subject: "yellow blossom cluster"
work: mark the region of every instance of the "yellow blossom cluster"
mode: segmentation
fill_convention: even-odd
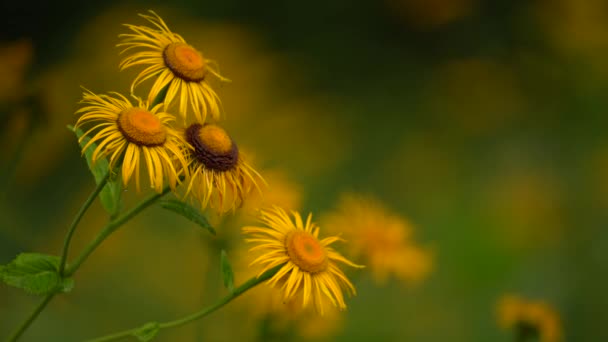
[[[131,31],[118,37],[125,56],[120,65],[121,69],[142,68],[131,84],[131,99],[118,93],[97,94],[85,89],[76,127],[85,131],[80,140],[83,152],[92,149],[92,159],[94,163],[103,158],[108,159],[111,170],[119,170],[125,187],[133,180],[140,191],[140,173],[146,171],[150,187],[161,194],[168,187],[186,197],[196,199],[203,209],[210,207],[221,213],[242,207],[245,198],[254,198],[261,193],[260,184],[265,183],[261,175],[246,162],[232,137],[217,122],[222,118],[220,100],[210,84],[213,80],[223,82],[229,81],[218,73],[215,63],[189,44],[178,34],[174,33],[156,13],[141,15],[151,26],[124,25]],[[309,215],[305,222],[298,212],[289,213],[276,206],[258,213],[263,226],[245,227],[244,232],[250,236],[246,241],[258,244],[250,250],[263,253],[251,263],[258,264],[264,269],[258,274],[280,267],[268,283],[281,289],[284,302],[298,297],[303,307],[312,306],[320,313],[327,311],[327,305],[342,309],[346,308],[343,292],[354,294],[356,289],[336,263],[358,267],[329,246],[341,239],[334,236],[320,238],[318,227]],[[140,85],[148,81],[152,84],[145,100],[134,93]]]
[[[232,137],[217,122],[207,122],[207,114],[216,121],[221,118],[219,98],[209,83],[214,79],[221,81],[227,80],[219,74],[211,61],[177,34],[172,32],[158,15],[151,11],[149,15],[142,15],[152,26],[125,25],[131,32],[119,36],[120,42],[117,46],[122,47],[125,56],[120,65],[121,70],[137,66],[143,68],[132,82],[131,95],[134,101],[118,93],[96,94],[85,89],[76,127],[91,126],[80,139],[91,139],[83,148],[83,153],[94,143],[93,161],[108,157],[111,167],[121,164],[122,181],[126,187],[131,179],[135,179],[136,187],[140,190],[140,173],[145,163],[150,187],[160,193],[167,183],[174,191],[178,185],[184,183],[182,196],[197,199],[203,209],[210,206],[221,212],[235,209],[242,204],[243,198],[254,189],[260,191],[259,184],[265,181],[244,159]],[[154,81],[145,100],[134,93],[136,87],[146,81]],[[176,123],[176,116],[181,117],[180,124]]]

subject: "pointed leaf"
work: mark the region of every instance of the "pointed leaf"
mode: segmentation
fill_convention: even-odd
[[[33,253],[22,253],[7,265],[0,268],[0,279],[8,285],[22,289],[29,293],[37,295],[44,295],[58,291],[67,292],[71,291],[74,283],[72,278],[61,278],[58,272],[60,259],[58,257],[43,254]]]
[[[122,188],[122,182],[118,179],[114,179],[110,178],[105,186],[102,190],[99,195],[100,200],[103,206],[109,214],[113,217],[118,213],[122,204],[121,200]],[[99,184],[109,169],[109,164],[106,158],[100,158],[93,164],[92,156],[97,146],[94,142],[87,149],[84,153],[89,168],[94,177],[97,185]],[[84,133],[83,131],[72,126],[68,126],[68,129],[72,130],[76,135],[79,140]],[[80,147],[83,148],[90,141],[90,137],[84,137],[80,143]]]
[[[234,290],[234,276],[232,268],[228,260],[225,250],[221,250],[221,267],[223,278],[223,282],[225,287],[232,293]]]
[[[215,229],[211,225],[203,214],[199,211],[186,203],[176,200],[163,200],[158,203],[163,207],[163,208],[174,212],[184,217],[197,224],[201,227],[207,229],[211,234],[216,235]]]
[[[150,322],[145,324],[134,332],[133,331],[133,336],[137,338],[138,340],[142,342],[146,342],[150,341],[155,338],[158,333],[160,329],[160,324],[157,322]]]

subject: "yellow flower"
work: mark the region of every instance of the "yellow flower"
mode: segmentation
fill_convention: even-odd
[[[302,296],[302,307],[307,307],[312,300],[318,313],[323,314],[328,300],[335,307],[342,309],[346,308],[342,291],[343,287],[350,296],[356,294],[355,288],[335,262],[340,262],[353,267],[362,267],[351,262],[332,249],[330,245],[341,238],[333,236],[322,239],[318,239],[319,227],[312,222],[312,213],[304,223],[299,213],[293,212],[293,221],[283,209],[276,207],[270,210],[261,210],[260,215],[260,221],[266,225],[264,227],[252,226],[244,227],[243,231],[251,236],[246,242],[259,243],[249,251],[263,251],[261,255],[250,264],[264,266],[259,275],[274,267],[282,265],[280,269],[267,283],[273,287],[280,287],[283,292],[283,300],[286,302],[297,296]]]
[[[520,340],[525,340],[536,337],[541,342],[556,342],[561,340],[562,335],[560,319],[558,313],[550,306],[544,302],[536,301],[529,301],[514,295],[505,295],[499,301],[497,306],[498,322],[503,329],[509,330],[513,330]]]
[[[312,339],[327,338],[339,332],[343,326],[343,313],[333,306],[328,306],[323,316],[318,315],[312,306],[303,307],[301,298],[295,297],[287,301],[282,300],[281,289],[272,287],[265,283],[260,285],[253,291],[238,302],[237,306],[233,307],[234,313],[244,315],[249,321],[258,326],[269,322],[268,330],[276,340],[281,340],[281,337],[293,330],[299,336],[306,337]],[[233,254],[233,265],[235,273],[240,279],[248,279],[255,276],[258,271],[249,266],[251,258],[244,245],[239,244]]]
[[[232,210],[241,205],[245,196],[254,188],[261,192],[258,183],[264,183],[263,177],[244,161],[236,144],[224,129],[214,124],[203,124],[195,123],[185,129],[185,139],[191,146],[187,155],[189,168],[186,178],[187,188],[185,196],[192,195],[199,200],[203,209],[210,205],[221,213],[227,210]]]
[[[324,226],[331,227],[333,233],[342,232],[345,239],[349,242],[349,251],[358,261],[367,264],[370,268],[375,280],[382,285],[392,275],[405,282],[415,283],[425,279],[432,269],[432,257],[431,252],[414,244],[412,240],[413,230],[410,224],[402,218],[388,211],[376,200],[351,194],[347,194],[342,196],[337,210],[323,217],[322,221]]]
[[[203,57],[201,53],[189,44],[178,34],[172,32],[161,18],[154,12],[150,10],[151,15],[140,14],[140,16],[148,20],[154,27],[138,26],[125,24],[133,33],[121,34],[122,41],[117,46],[124,47],[123,53],[137,48],[120,63],[121,70],[134,66],[143,65],[148,66],[138,74],[131,86],[131,92],[141,83],[156,76],[155,80],[150,91],[148,100],[153,101],[164,88],[168,87],[164,102],[165,110],[175,101],[179,102],[179,113],[185,119],[187,114],[188,106],[192,107],[196,119],[201,122],[205,122],[208,110],[214,119],[218,119],[220,114],[220,99],[208,83],[209,77],[212,76],[222,81],[229,81],[221,76],[214,66],[214,62]]]
[[[91,144],[98,143],[92,157],[94,162],[108,155],[111,168],[117,161],[122,159],[122,177],[125,187],[133,175],[139,192],[140,186],[139,175],[140,159],[145,159],[151,187],[158,192],[162,191],[165,176],[170,186],[175,188],[180,170],[185,169],[187,164],[183,151],[186,144],[180,134],[167,125],[175,119],[170,113],[158,112],[160,104],[149,110],[146,102],[139,100],[138,106],[133,106],[128,99],[117,93],[111,93],[115,96],[95,94],[85,89],[81,103],[84,106],[75,113],[83,115],[76,122],[76,127],[91,123],[95,125],[80,138],[81,142],[86,136],[92,135],[90,141],[83,147],[82,151],[88,149]],[[180,167],[176,169],[173,162],[178,162]]]

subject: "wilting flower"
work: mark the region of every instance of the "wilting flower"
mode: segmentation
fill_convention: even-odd
[[[541,342],[556,342],[561,340],[562,333],[560,319],[558,314],[552,307],[545,303],[540,301],[529,301],[514,295],[505,295],[499,301],[497,306],[498,322],[503,329],[514,331],[518,341],[522,341],[530,339],[537,339]]]
[[[161,18],[155,12],[150,11],[151,15],[140,14],[140,16],[148,20],[154,27],[126,25],[133,33],[121,34],[122,42],[116,46],[124,47],[123,53],[127,52],[131,53],[120,63],[121,70],[134,66],[142,65],[147,67],[141,71],[132,83],[131,92],[141,83],[151,78],[156,77],[149,94],[149,101],[153,101],[165,87],[167,92],[164,100],[165,110],[177,99],[180,114],[185,120],[189,105],[198,121],[205,122],[207,111],[217,120],[220,114],[220,99],[208,83],[209,77],[212,76],[222,81],[229,81],[221,76],[214,66],[214,62],[203,57],[201,53],[189,44],[178,34],[172,32]]]
[[[340,262],[353,267],[362,267],[351,262],[335,251],[329,245],[341,239],[335,236],[319,239],[319,227],[312,222],[312,213],[304,223],[299,213],[293,212],[293,221],[283,209],[276,207],[270,210],[261,210],[260,215],[260,221],[266,226],[252,226],[244,227],[243,231],[252,237],[245,241],[259,244],[249,250],[263,253],[250,264],[264,266],[259,275],[275,267],[282,265],[278,271],[268,282],[270,286],[281,288],[285,303],[295,297],[302,297],[302,307],[307,307],[312,301],[317,311],[323,314],[328,300],[334,306],[342,310],[346,308],[342,288],[350,295],[356,294],[355,288],[335,262]]]
[[[423,280],[430,272],[432,268],[432,255],[429,251],[418,246],[412,241],[413,230],[410,224],[402,218],[388,211],[376,200],[355,195],[349,194],[343,196],[339,203],[337,210],[323,217],[322,221],[323,225],[330,228],[334,233],[342,232],[344,237],[348,242],[349,253],[358,261],[368,265],[377,283],[384,283],[392,275],[406,282],[415,282]]]
[[[242,204],[244,196],[254,188],[260,192],[259,184],[264,182],[263,178],[248,164],[244,161],[236,144],[224,129],[214,124],[203,124],[195,123],[185,129],[185,139],[191,146],[187,154],[189,169],[186,179],[187,188],[185,196],[192,195],[200,201],[202,208],[206,208],[209,204],[220,212],[233,209]]]
[[[83,147],[82,152],[86,151],[93,143],[97,144],[92,156],[93,162],[109,155],[110,168],[114,166],[118,160],[122,160],[122,177],[125,187],[133,175],[138,189],[140,189],[139,171],[140,163],[146,163],[151,187],[158,192],[162,191],[165,176],[169,184],[174,188],[178,181],[178,173],[188,165],[183,152],[186,144],[180,134],[169,126],[170,122],[174,120],[174,116],[168,113],[159,112],[160,104],[150,109],[145,101],[138,100],[137,106],[133,106],[129,100],[117,92],[111,95],[97,95],[85,89],[81,103],[83,106],[75,114],[82,114],[76,123],[76,127],[90,123],[95,125],[81,137],[80,141],[92,135],[89,142]]]

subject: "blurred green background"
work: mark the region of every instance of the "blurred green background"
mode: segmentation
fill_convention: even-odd
[[[496,299],[508,291],[548,301],[560,312],[566,341],[608,341],[608,257],[608,112],[608,2],[600,0],[534,0],[530,1],[420,0],[269,2],[177,0],[169,6],[160,1],[98,2],[57,1],[45,3],[3,2],[0,47],[1,170],[0,233],[0,263],[7,263],[19,252],[34,251],[57,254],[70,220],[94,185],[74,138],[64,125],[74,123],[81,84],[96,92],[117,91],[127,94],[135,71],[118,72],[117,34],[125,32],[122,23],[145,24],[136,14],[154,8],[173,30],[220,64],[222,73],[233,81],[218,89],[227,117],[225,124],[235,139],[254,157],[254,164],[264,174],[277,174],[296,189],[297,207],[318,217],[333,208],[343,191],[374,195],[415,225],[415,240],[434,247],[435,255],[433,273],[416,287],[393,281],[380,286],[364,271],[352,273],[359,295],[351,300],[339,330],[319,337],[292,336],[294,340],[380,341],[511,341],[510,335],[498,329],[494,315]],[[152,208],[110,238],[78,272],[74,292],[56,298],[25,335],[22,341],[73,341],[130,328],[151,320],[170,320],[210,303],[223,293],[218,267],[219,251],[235,233],[222,232],[214,239],[185,220]],[[236,306],[186,327],[162,332],[157,341],[214,341],[255,340],[256,328]],[[38,299],[2,284],[0,288],[0,337],[7,335],[33,309]],[[85,217],[73,244],[73,257],[107,220],[98,202]],[[142,197],[129,188],[127,204]]]

